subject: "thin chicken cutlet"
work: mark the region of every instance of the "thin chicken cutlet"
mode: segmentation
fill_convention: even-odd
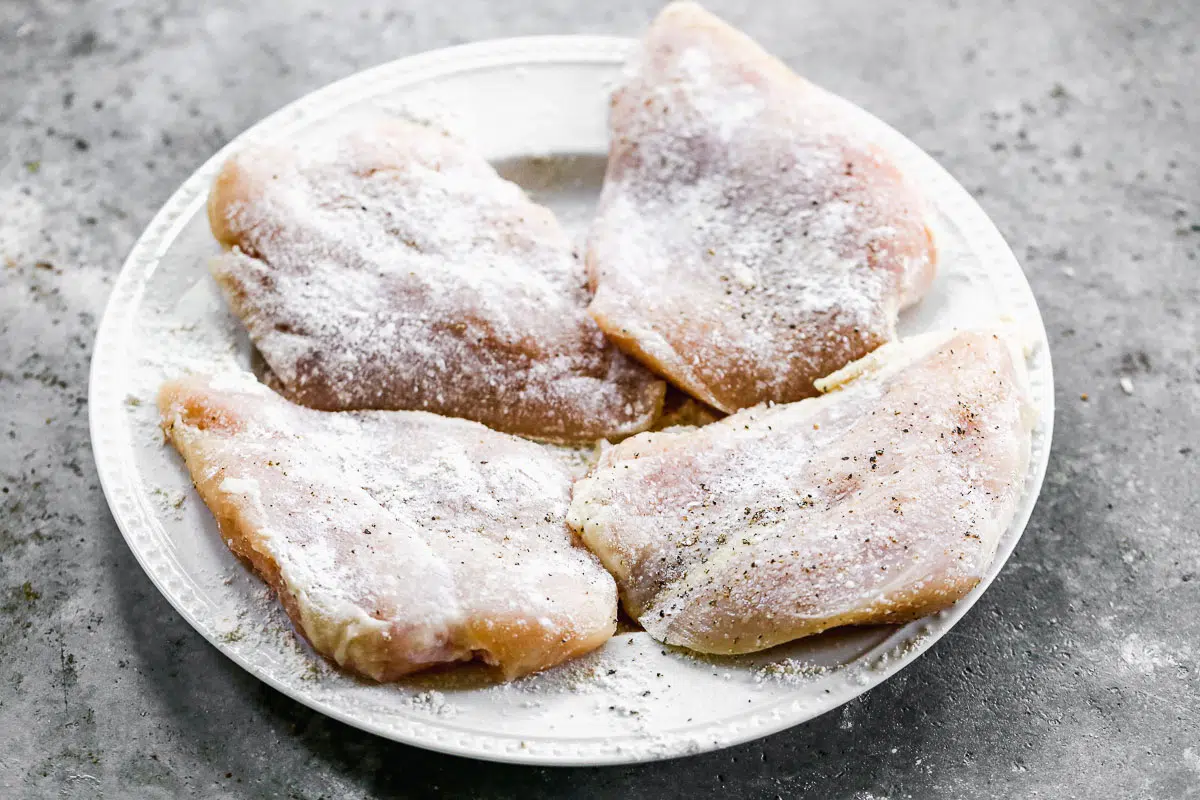
[[[730,413],[765,401],[790,402],[818,394],[813,383],[895,337],[898,311],[921,298],[934,277],[935,251],[922,199],[891,158],[867,139],[862,124],[839,100],[804,80],[741,33],[692,3],[675,3],[661,13],[628,65],[626,78],[611,98],[609,162],[599,206],[590,232],[587,265],[595,295],[589,311],[612,340],[661,375],[711,407]]]
[[[343,130],[315,132],[286,144],[252,147],[233,156],[223,167],[210,194],[209,215],[213,234],[230,251],[212,263],[214,276],[289,400],[323,410],[384,409],[421,410],[478,421],[498,430],[545,440],[576,441],[626,435],[649,428],[660,409],[665,388],[651,373],[610,344],[585,310],[590,298],[583,269],[565,232],[549,210],[532,202],[518,186],[499,177],[485,159],[448,134],[404,119],[370,118]]]
[[[294,405],[262,386],[249,373],[172,380],[162,388],[159,400],[163,430],[185,460],[200,495],[216,518],[223,540],[275,590],[296,627],[319,653],[346,669],[382,682],[443,663],[479,660],[495,666],[506,679],[540,670],[602,645],[615,629],[616,597],[614,582],[594,556],[575,542],[564,522],[572,477],[566,464],[546,447],[466,421],[419,412],[326,413]]]
[[[729,654],[752,652],[841,625],[901,622],[947,608],[972,589],[987,572],[1001,535],[1013,520],[1028,464],[1034,416],[1027,400],[1024,360],[998,334],[937,332],[888,345],[819,383],[826,395],[794,403],[748,409],[701,428],[639,434],[606,451],[591,475],[575,484],[568,520],[616,578],[624,607],[655,639],[703,652]]]

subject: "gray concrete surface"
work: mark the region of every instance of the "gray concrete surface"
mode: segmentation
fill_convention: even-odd
[[[4,0],[0,4],[0,260],[0,733],[0,797],[674,797],[711,795],[821,798],[1200,797],[1200,539],[1194,507],[1200,499],[1200,362],[1197,305],[1200,301],[1200,89],[1200,6],[1193,0],[1142,2],[976,2],[948,0],[711,3],[805,73],[878,113],[942,160],[978,197],[1021,256],[1049,328],[1058,381],[1057,433],[1046,487],[1027,534],[999,580],[967,619],[915,666],[851,704],[800,728],[727,751],[659,765],[598,769],[529,769],[470,762],[391,744],[324,718],[266,688],[211,648],[172,611],[136,565],[111,519],[94,474],[86,425],[87,370],[94,329],[109,286],[133,240],[180,181],[226,140],[287,101],[361,68],[419,51],[480,38],[550,32],[637,32],[653,11],[654,2],[243,2]]]

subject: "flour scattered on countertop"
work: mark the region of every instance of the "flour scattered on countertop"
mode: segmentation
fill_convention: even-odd
[[[1178,655],[1163,644],[1146,640],[1141,635],[1134,633],[1126,637],[1120,644],[1119,653],[1121,665],[1127,670],[1148,676],[1163,668],[1173,668],[1179,665]]]
[[[0,187],[0,208],[5,209],[0,221],[0,267],[11,267],[36,258],[40,251],[42,233],[45,229],[44,221],[46,214],[45,207],[37,200],[21,192],[15,187]]]

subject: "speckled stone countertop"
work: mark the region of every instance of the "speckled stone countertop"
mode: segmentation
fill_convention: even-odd
[[[662,764],[604,769],[534,769],[470,762],[389,743],[322,717],[267,688],[208,645],[175,613],[142,573],[115,527],[98,485],[88,442],[86,392],[92,337],[113,279],[136,236],[178,184],[224,142],[282,104],[362,68],[416,52],[475,39],[537,33],[636,33],[655,11],[655,2],[241,2],[11,1],[0,4],[0,124],[6,153],[0,168],[0,748],[0,797],[630,797],[983,798],[1200,798],[1200,329],[1200,91],[1200,6],[1193,0],[1124,3],[949,0],[709,3],[805,74],[873,111],[936,156],[978,197],[1020,256],[1046,319],[1058,382],[1056,435],[1045,489],[1023,541],[996,583],[962,623],[914,666],[850,704],[800,728],[733,749]]]

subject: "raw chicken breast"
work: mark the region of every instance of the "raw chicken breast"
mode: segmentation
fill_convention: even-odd
[[[699,429],[640,434],[606,451],[593,473],[575,485],[568,521],[616,577],[625,609],[657,640],[706,653],[750,653],[839,625],[900,622],[946,608],[967,593],[985,573],[1014,514],[1028,465],[1033,414],[1026,398],[1024,361],[998,335],[949,331],[889,344],[820,383],[824,396],[791,404],[751,408]]]
[[[595,557],[576,543],[564,523],[572,478],[565,463],[547,448],[467,421],[418,412],[325,413],[296,406],[270,392],[247,373],[210,378],[188,378],[165,384],[159,398],[163,429],[185,459],[199,493],[215,516],[223,538],[276,592],[295,625],[318,652],[350,671],[384,682],[438,664],[476,659],[496,666],[506,679],[539,670],[603,645],[615,629],[616,589]]]
[[[629,66],[627,79],[612,97],[610,159],[598,211],[591,230],[587,264],[595,295],[589,310],[604,331],[623,348],[703,402],[727,413],[765,401],[790,402],[817,394],[813,382],[893,339],[899,309],[918,300],[934,278],[935,251],[920,197],[888,157],[864,138],[858,123],[835,98],[799,77],[745,36],[694,4],[676,2],[661,12]]]
[[[289,399],[317,409],[414,409],[473,419],[500,430],[548,440],[584,440],[625,435],[648,428],[658,413],[665,385],[610,344],[586,312],[589,297],[584,270],[556,219],[459,141],[429,127],[397,119],[371,119],[340,132],[319,132],[291,145],[251,148],[232,157],[221,170],[210,195],[209,214],[213,234],[232,251],[213,262],[214,275]]]

